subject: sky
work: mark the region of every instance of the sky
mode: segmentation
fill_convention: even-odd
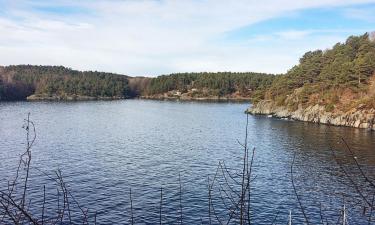
[[[284,73],[293,66],[306,51],[331,48],[336,42],[343,42],[349,35],[360,35],[366,32],[375,30],[375,0],[208,0],[48,0],[0,0],[0,65],[30,64],[37,65],[61,65],[75,69],[112,72],[134,76],[153,76],[178,72],[222,71]]]

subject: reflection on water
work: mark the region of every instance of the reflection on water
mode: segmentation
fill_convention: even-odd
[[[22,128],[23,119],[29,111],[36,124],[38,137],[33,152],[33,166],[50,174],[60,168],[77,200],[92,212],[97,211],[98,224],[127,224],[129,220],[129,188],[132,188],[136,223],[158,223],[160,186],[163,186],[165,194],[165,206],[163,210],[163,220],[167,223],[177,223],[179,216],[177,210],[179,206],[178,183],[178,175],[180,171],[183,189],[183,202],[184,222],[191,224],[207,223],[207,175],[213,175],[218,161],[223,159],[230,168],[239,168],[243,150],[236,141],[244,139],[246,116],[243,112],[247,105],[243,103],[211,103],[126,100],[124,101],[92,102],[34,102],[0,103],[0,181],[3,185],[13,174],[17,165],[17,158],[24,147],[25,137]],[[315,224],[320,222],[320,203],[327,218],[337,219],[344,200],[348,208],[348,213],[351,224],[360,224],[367,220],[361,216],[362,208],[352,198],[358,198],[353,188],[341,171],[332,155],[331,149],[335,151],[339,160],[358,182],[362,182],[353,162],[340,138],[345,139],[354,151],[367,175],[373,179],[375,175],[375,133],[364,130],[287,121],[263,117],[249,116],[249,143],[256,148],[254,171],[256,178],[252,186],[252,215],[254,224],[271,223],[275,215],[279,212],[278,223],[286,223],[289,210],[292,210],[295,222],[300,223],[302,217],[292,189],[290,177],[290,165],[294,154],[296,154],[295,179],[298,192],[305,206],[309,218]],[[34,169],[31,175],[36,200],[44,184],[52,186],[43,174]],[[53,196],[55,190],[46,194]],[[53,209],[53,201],[49,205]]]

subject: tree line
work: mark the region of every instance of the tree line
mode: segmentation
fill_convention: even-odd
[[[151,80],[149,85],[145,93],[149,95],[159,94],[174,90],[177,90],[183,93],[193,89],[207,89],[211,91],[212,95],[222,96],[238,92],[242,95],[249,96],[255,91],[264,90],[271,85],[275,75],[270,74],[247,72],[240,73],[232,72],[219,72],[215,73],[209,72],[203,72],[199,73],[178,73],[160,76]]]
[[[0,73],[0,100],[22,100],[33,94],[44,95],[73,96],[71,95],[97,97],[127,97],[131,95],[131,92],[128,85],[128,77],[123,75],[93,71],[87,71],[83,72],[60,66],[43,66],[21,65],[9,66],[1,68]]]
[[[258,73],[238,73],[228,72],[210,73],[206,72],[200,73],[183,73],[164,75],[155,78],[139,77],[130,77],[123,75],[108,73],[87,71],[83,72],[60,66],[44,66],[18,65],[4,67],[0,69],[0,100],[22,100],[33,94],[48,96],[54,95],[61,96],[69,96],[74,95],[96,97],[134,97],[142,95],[147,95],[162,94],[174,90],[184,93],[192,89],[208,89],[212,95],[221,96],[238,92],[244,95],[248,95],[256,91],[262,90],[270,86],[275,75]]]

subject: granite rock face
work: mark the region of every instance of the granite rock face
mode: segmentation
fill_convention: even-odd
[[[317,104],[306,108],[298,107],[298,109],[294,111],[289,110],[284,106],[276,106],[272,101],[268,101],[264,100],[250,107],[246,112],[255,115],[271,115],[278,118],[287,118],[295,120],[310,122],[340,126],[344,126],[360,128],[371,130],[375,131],[375,109],[366,109],[360,106],[355,109],[351,110],[347,112],[338,113],[328,112],[325,109],[325,107]]]

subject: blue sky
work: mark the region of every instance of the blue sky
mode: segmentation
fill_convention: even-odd
[[[296,31],[291,35],[295,34],[294,38],[298,38],[298,35],[315,35],[335,33],[339,34],[350,35],[359,31],[360,33],[374,29],[375,19],[375,4],[365,4],[354,7],[320,8],[309,9],[292,12],[286,15],[280,16],[239,28],[228,33],[227,40],[239,41],[264,35],[265,34],[280,34],[290,31]],[[374,12],[373,16],[370,12]],[[358,13],[358,15],[354,15],[354,13]]]
[[[304,52],[316,49],[326,49],[338,42],[343,42],[349,35],[358,35],[375,30],[375,0],[265,0],[261,1],[247,0],[228,1],[224,0],[86,0],[77,1],[71,0],[52,1],[41,0],[0,0],[0,65],[23,64],[62,65],[82,70],[99,70],[134,75],[153,76],[175,72],[212,71],[251,71],[275,73],[283,73],[296,64]]]

